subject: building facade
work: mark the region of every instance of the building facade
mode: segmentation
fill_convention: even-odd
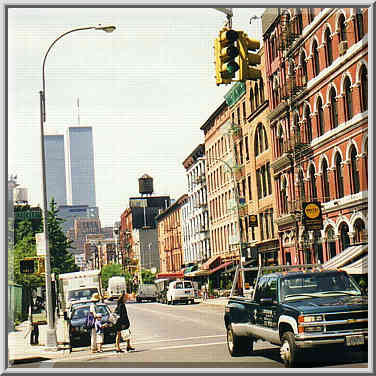
[[[69,230],[74,228],[74,222],[76,218],[99,218],[98,207],[90,207],[86,205],[58,205],[58,216],[64,220],[61,224],[62,229],[66,234]]]
[[[48,205],[53,197],[58,205],[67,205],[66,176],[66,169],[64,143],[64,135],[54,134],[44,136],[45,152],[46,180],[47,199]]]
[[[141,229],[134,229],[133,232],[132,237],[134,240],[134,247],[135,257],[137,258],[139,267],[142,269],[146,269],[153,272],[159,272],[160,266],[160,260],[159,255],[158,244],[157,229]]]
[[[156,217],[158,236],[158,246],[160,258],[160,272],[165,274],[168,273],[172,274],[181,272],[183,261],[182,230],[182,217],[181,208],[188,200],[188,195],[184,194],[173,204]]]
[[[93,142],[92,127],[80,127],[68,127],[66,131],[66,158],[67,162],[66,166],[67,192],[67,201],[68,205],[87,205],[94,208],[96,204],[95,177],[94,158]]]
[[[353,244],[367,243],[368,193],[368,36],[367,9],[353,8],[277,8],[266,11],[263,17],[263,32],[266,61],[266,72],[270,111],[269,119],[272,132],[273,160],[272,164],[277,202],[276,221],[280,243],[280,262],[286,264],[325,262]],[[316,228],[308,228],[302,223],[304,203],[314,202],[321,206],[323,225]]]
[[[186,170],[188,199],[186,204],[182,205],[182,224],[183,246],[183,262],[185,266],[202,265],[211,255],[210,251],[209,224],[209,217],[207,199],[207,192],[205,168],[206,161],[205,158],[205,148],[204,144],[199,144],[185,160],[183,164]]]

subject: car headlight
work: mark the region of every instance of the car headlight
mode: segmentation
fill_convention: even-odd
[[[298,318],[298,322],[301,323],[308,323],[312,322],[323,321],[323,316],[321,315],[314,315],[310,316],[299,316]]]

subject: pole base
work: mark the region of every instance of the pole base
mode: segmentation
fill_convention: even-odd
[[[46,337],[46,343],[45,350],[50,351],[56,351],[58,350],[57,346],[57,342],[56,329],[54,328],[47,328]]]

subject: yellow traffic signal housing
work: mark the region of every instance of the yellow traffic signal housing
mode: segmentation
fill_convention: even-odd
[[[230,84],[236,73],[239,69],[239,64],[234,60],[239,54],[239,49],[235,44],[238,39],[238,32],[234,30],[226,28],[224,28],[219,32],[219,37],[215,39],[214,50],[215,50],[216,76],[216,82],[217,86],[221,84]]]
[[[261,70],[251,67],[256,66],[261,63],[261,56],[256,53],[249,53],[250,50],[255,51],[260,48],[260,43],[257,39],[248,38],[247,34],[240,31],[238,34],[238,44],[240,60],[239,81],[253,80],[255,81],[261,78]]]

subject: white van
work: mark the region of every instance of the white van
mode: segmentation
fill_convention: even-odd
[[[187,305],[190,301],[193,305],[194,302],[195,294],[193,285],[191,281],[174,281],[169,284],[167,295],[167,304],[175,304],[175,302],[185,302]]]

